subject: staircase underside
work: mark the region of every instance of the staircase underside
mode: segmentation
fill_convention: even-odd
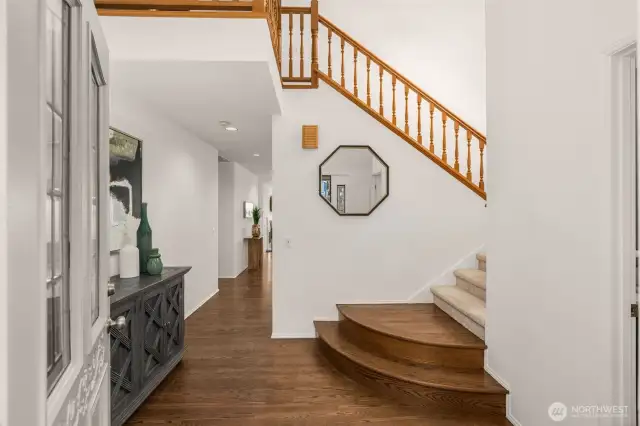
[[[352,379],[404,403],[456,416],[484,419],[489,424],[510,424],[504,419],[506,390],[483,370],[485,344],[433,304],[400,304],[396,305],[339,305],[340,322],[315,322],[319,348],[326,358],[338,369]]]

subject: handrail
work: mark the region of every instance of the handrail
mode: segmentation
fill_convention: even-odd
[[[307,7],[287,6],[282,6],[281,10],[283,14],[290,14],[288,13],[297,14],[311,14],[311,7]]]
[[[318,20],[332,30],[336,34],[348,41],[354,46],[357,47],[358,51],[372,58],[372,60],[385,69],[389,73],[396,76],[396,78],[406,85],[410,87],[423,98],[434,104],[436,108],[445,113],[454,121],[458,122],[460,126],[472,133],[477,138],[486,143],[486,137],[454,113],[421,89],[415,84],[376,55],[343,31],[327,19],[320,15]]]
[[[282,39],[282,56],[288,55],[288,66],[280,68],[284,89],[302,89],[317,88],[319,78],[350,100],[394,133],[400,137],[482,198],[486,200],[485,183],[485,161],[486,137],[463,119],[439,102],[394,68],[323,16],[318,15],[318,0],[311,0],[311,7],[282,7],[283,19],[287,37]],[[323,33],[323,60],[318,60],[318,42],[319,28]],[[308,48],[309,26],[311,33],[311,55]]]
[[[237,0],[229,1],[213,0],[209,1],[195,0],[95,0],[95,4],[98,9],[140,10],[156,10],[169,11],[208,10],[231,11],[244,11],[251,12],[253,7],[253,0]]]

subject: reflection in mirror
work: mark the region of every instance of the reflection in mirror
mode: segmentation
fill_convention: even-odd
[[[341,215],[368,215],[388,196],[389,184],[389,172],[387,164],[368,146],[340,146],[320,165],[319,195]]]

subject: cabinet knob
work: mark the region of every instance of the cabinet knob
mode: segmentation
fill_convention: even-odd
[[[115,327],[115,328],[120,330],[125,328],[126,324],[126,319],[124,316],[119,316],[115,321],[109,317],[106,322],[108,328]]]
[[[107,292],[109,297],[114,295],[115,293],[115,284],[109,282],[107,286]]]

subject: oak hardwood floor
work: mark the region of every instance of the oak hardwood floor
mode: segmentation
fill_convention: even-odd
[[[126,424],[131,425],[229,426],[278,425],[351,425],[373,423],[381,425],[470,426],[509,425],[505,419],[470,417],[464,415],[448,414],[403,404],[378,395],[371,390],[348,379],[335,369],[321,356],[313,339],[271,340],[271,256],[267,254],[262,272],[245,272],[236,279],[219,281],[220,292],[186,320],[186,339],[187,351],[183,361],[157,389]]]

